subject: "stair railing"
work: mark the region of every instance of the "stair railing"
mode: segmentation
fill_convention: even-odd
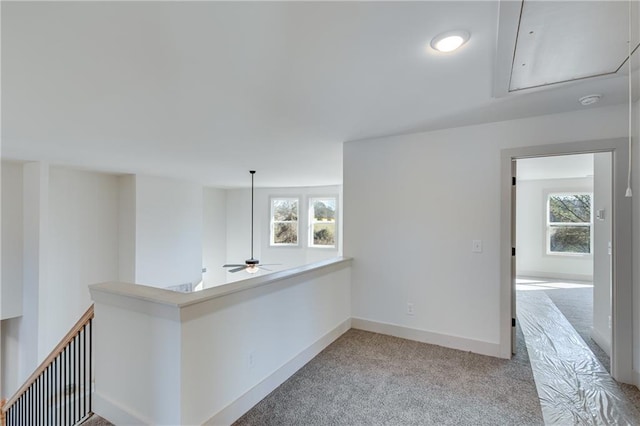
[[[44,424],[51,425],[77,425],[92,415],[92,335],[94,312],[94,305],[90,307],[50,354],[11,398],[4,403],[0,402],[0,425],[7,426]]]

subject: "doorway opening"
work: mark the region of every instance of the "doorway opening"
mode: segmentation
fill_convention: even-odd
[[[612,161],[611,152],[590,153],[515,159],[516,182],[515,211],[516,233],[516,303],[530,299],[518,296],[523,292],[536,291],[558,310],[558,315],[564,316],[605,369],[610,373],[611,337],[611,259]],[[569,339],[566,343],[570,346],[575,342]]]
[[[515,219],[516,187],[516,161],[529,158],[575,154],[610,153],[612,170],[611,181],[611,196],[612,204],[610,214],[611,224],[611,297],[611,375],[616,381],[630,384],[634,383],[633,356],[632,235],[630,231],[632,223],[631,200],[625,196],[629,153],[626,138],[596,140],[531,146],[501,150],[501,231],[500,316],[501,320],[500,337],[500,355],[506,358],[510,358],[515,341],[516,319],[516,223]]]

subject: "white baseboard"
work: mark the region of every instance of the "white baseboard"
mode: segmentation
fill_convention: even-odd
[[[386,323],[357,318],[352,318],[351,323],[353,328],[407,339],[441,346],[496,357],[500,357],[501,353],[499,344],[448,335]]]
[[[134,413],[132,409],[123,407],[97,391],[93,391],[93,405],[92,410],[94,413],[116,425],[149,425],[154,423],[151,420],[145,419],[137,413]]]
[[[316,356],[330,344],[351,328],[351,319],[347,319],[308,347],[295,357],[233,402],[217,413],[204,423],[206,425],[229,425],[233,423],[265,397],[283,383],[302,367]]]
[[[591,326],[590,335],[591,339],[596,342],[596,343],[610,358],[611,354],[611,340],[606,337],[595,328]]]

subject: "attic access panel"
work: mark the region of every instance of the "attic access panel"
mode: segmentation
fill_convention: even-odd
[[[629,4],[625,1],[583,1],[549,2],[543,1],[523,0],[510,78],[509,91],[514,91],[616,73],[625,62],[628,55],[627,51]],[[633,32],[632,50],[638,47],[637,31]],[[637,16],[637,4],[633,4],[632,16]],[[637,18],[632,24],[637,28]]]

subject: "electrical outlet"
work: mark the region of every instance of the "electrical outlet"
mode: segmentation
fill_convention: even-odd
[[[610,315],[608,318],[608,328],[611,329],[612,327],[612,318]]]
[[[407,315],[414,315],[414,307],[412,303],[407,303]]]
[[[248,357],[248,364],[249,368],[253,368],[255,363],[255,351],[250,351]]]
[[[472,252],[477,253],[481,253],[482,251],[482,240],[473,240],[472,243]]]

